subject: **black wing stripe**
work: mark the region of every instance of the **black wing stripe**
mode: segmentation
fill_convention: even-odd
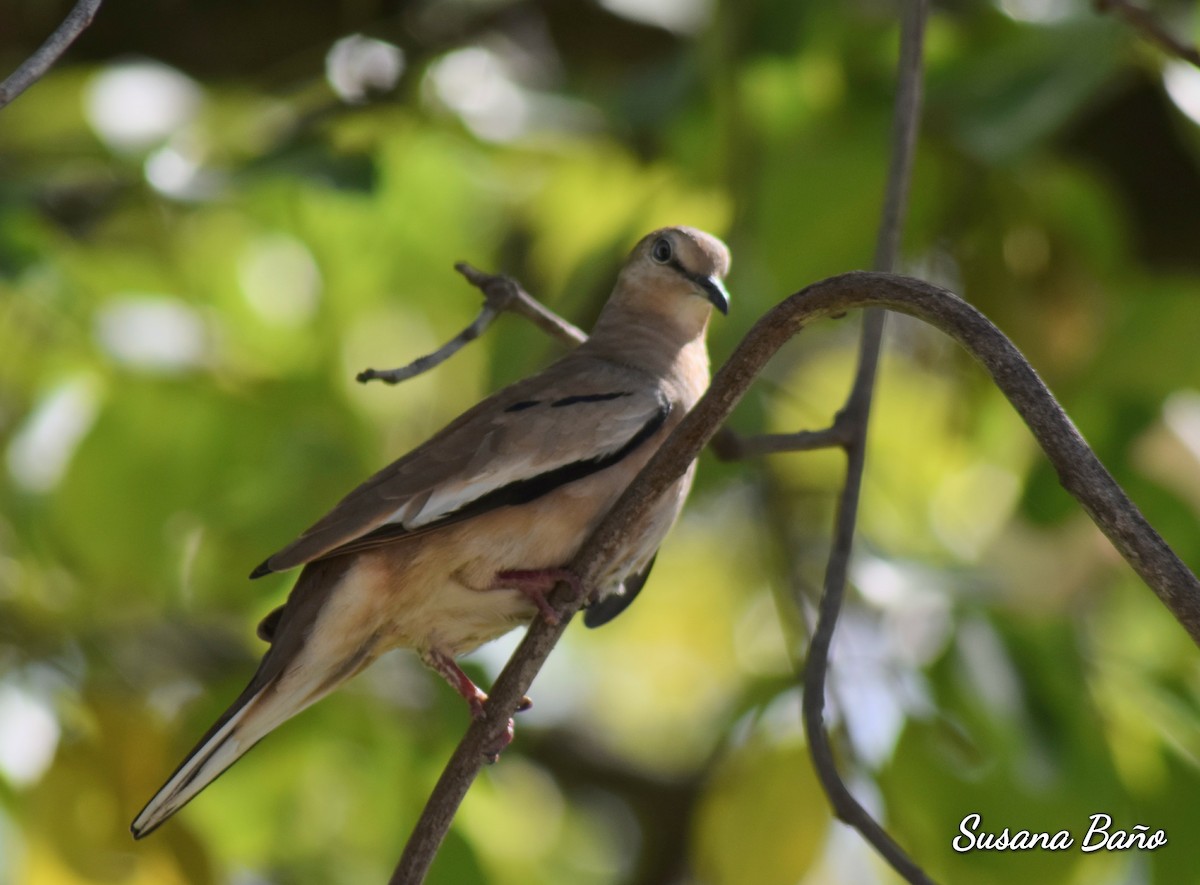
[[[398,524],[386,524],[330,551],[314,561],[380,546],[405,537],[413,537],[504,506],[513,506],[531,502],[566,484],[577,481],[619,463],[654,435],[663,425],[671,411],[671,403],[663,400],[659,409],[625,445],[617,451],[594,458],[570,463],[530,478],[508,484],[476,499],[430,523],[411,529]]]
[[[550,408],[559,408],[581,403],[605,402],[632,395],[632,392],[611,392],[613,393],[578,395],[570,396],[553,402]]]

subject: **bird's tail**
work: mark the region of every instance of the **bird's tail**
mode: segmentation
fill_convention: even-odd
[[[226,770],[269,732],[325,695],[344,680],[339,679],[319,686],[294,686],[295,680],[287,679],[286,673],[276,673],[264,681],[261,670],[247,688],[209,730],[166,783],[147,804],[131,824],[131,833],[139,839],[147,835],[178,811]]]
[[[301,574],[282,613],[269,615],[263,624],[265,636],[272,644],[248,686],[205,734],[175,772],[132,822],[131,831],[136,839],[148,835],[204,789],[274,728],[319,700],[368,665],[378,654],[376,636],[355,645],[343,641],[353,625],[334,621],[321,630],[313,626],[326,615],[324,603],[344,578],[349,564],[343,556],[307,566]],[[358,609],[349,608],[354,617]]]

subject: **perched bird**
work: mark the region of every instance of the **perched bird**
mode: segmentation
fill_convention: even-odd
[[[144,837],[182,807],[272,729],[327,694],[393,647],[411,648],[462,695],[477,717],[486,698],[454,660],[537,615],[556,618],[544,595],[562,579],[592,600],[584,621],[595,627],[618,614],[643,584],[661,542],[678,515],[691,484],[694,466],[666,492],[595,585],[584,589],[565,568],[597,523],[706,388],[710,377],[704,335],[713,307],[726,314],[729,300],[722,281],[729,267],[729,251],[718,239],[689,227],[658,229],[641,240],[627,260],[587,342],[549,367],[486,398],[423,444],[362,483],[300,537],[255,568],[252,578],[304,565],[286,603],[262,620],[258,635],[271,644],[250,683],[131,824],[134,837]]]

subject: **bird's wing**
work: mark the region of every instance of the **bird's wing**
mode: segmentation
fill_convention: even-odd
[[[329,556],[386,543],[503,506],[525,503],[622,460],[657,432],[671,411],[671,401],[650,376],[636,370],[592,358],[568,357],[541,373],[502,390],[469,410],[424,444],[374,475],[339,502],[333,510],[289,545],[270,557],[251,574],[253,578]]]
[[[628,608],[643,588],[653,567],[657,555],[657,551],[641,572],[626,577],[622,583],[620,591],[609,595],[592,604],[588,605],[584,613],[584,624],[590,628],[596,628],[608,623]]]

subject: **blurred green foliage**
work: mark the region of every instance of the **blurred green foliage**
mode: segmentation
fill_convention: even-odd
[[[241,4],[109,3],[63,64],[0,115],[0,704],[0,883],[355,883],[384,881],[467,717],[462,702],[407,655],[390,655],[344,690],[285,726],[150,840],[132,844],[126,824],[248,678],[261,649],[252,627],[288,590],[286,575],[249,585],[243,575],[359,481],[492,389],[544,364],[559,348],[511,317],[436,371],[395,389],[354,384],[357,370],[404,363],[457,333],[479,304],[450,268],[456,259],[512,273],[562,314],[586,325],[601,305],[623,252],[660,223],[696,224],[726,238],[734,252],[734,314],[711,329],[716,363],[769,306],[807,282],[869,263],[887,160],[897,32],[893,5],[689,2],[629,4],[530,0]],[[934,878],[951,883],[1195,882],[1200,864],[1200,671],[1194,646],[1067,497],[1010,408],[966,358],[932,331],[899,317],[891,321],[873,423],[852,597],[835,649],[829,709],[848,780]],[[726,466],[704,457],[694,498],[636,606],[603,631],[571,630],[537,683],[514,745],[472,790],[430,876],[433,883],[866,883],[895,881],[854,835],[833,823],[804,751],[794,673],[821,570],[842,458],[828,451]],[[1074,0],[1000,0],[939,6],[929,27],[926,113],[905,246],[905,269],[963,292],[1028,354],[1109,467],[1188,563],[1200,565],[1200,259],[1198,77]],[[818,428],[840,405],[854,361],[854,318],[809,329],[776,360],[734,418],[742,431]],[[1152,852],[954,852],[960,820],[976,811],[987,829],[1085,830],[1091,813],[1167,831],[1169,845]],[[67,1],[8,0],[0,66],[11,70],[64,15]],[[511,636],[467,661],[486,684],[516,642]],[[1200,35],[1194,7],[1164,2],[1157,11],[1185,38]],[[335,44],[355,32],[382,42]]]

